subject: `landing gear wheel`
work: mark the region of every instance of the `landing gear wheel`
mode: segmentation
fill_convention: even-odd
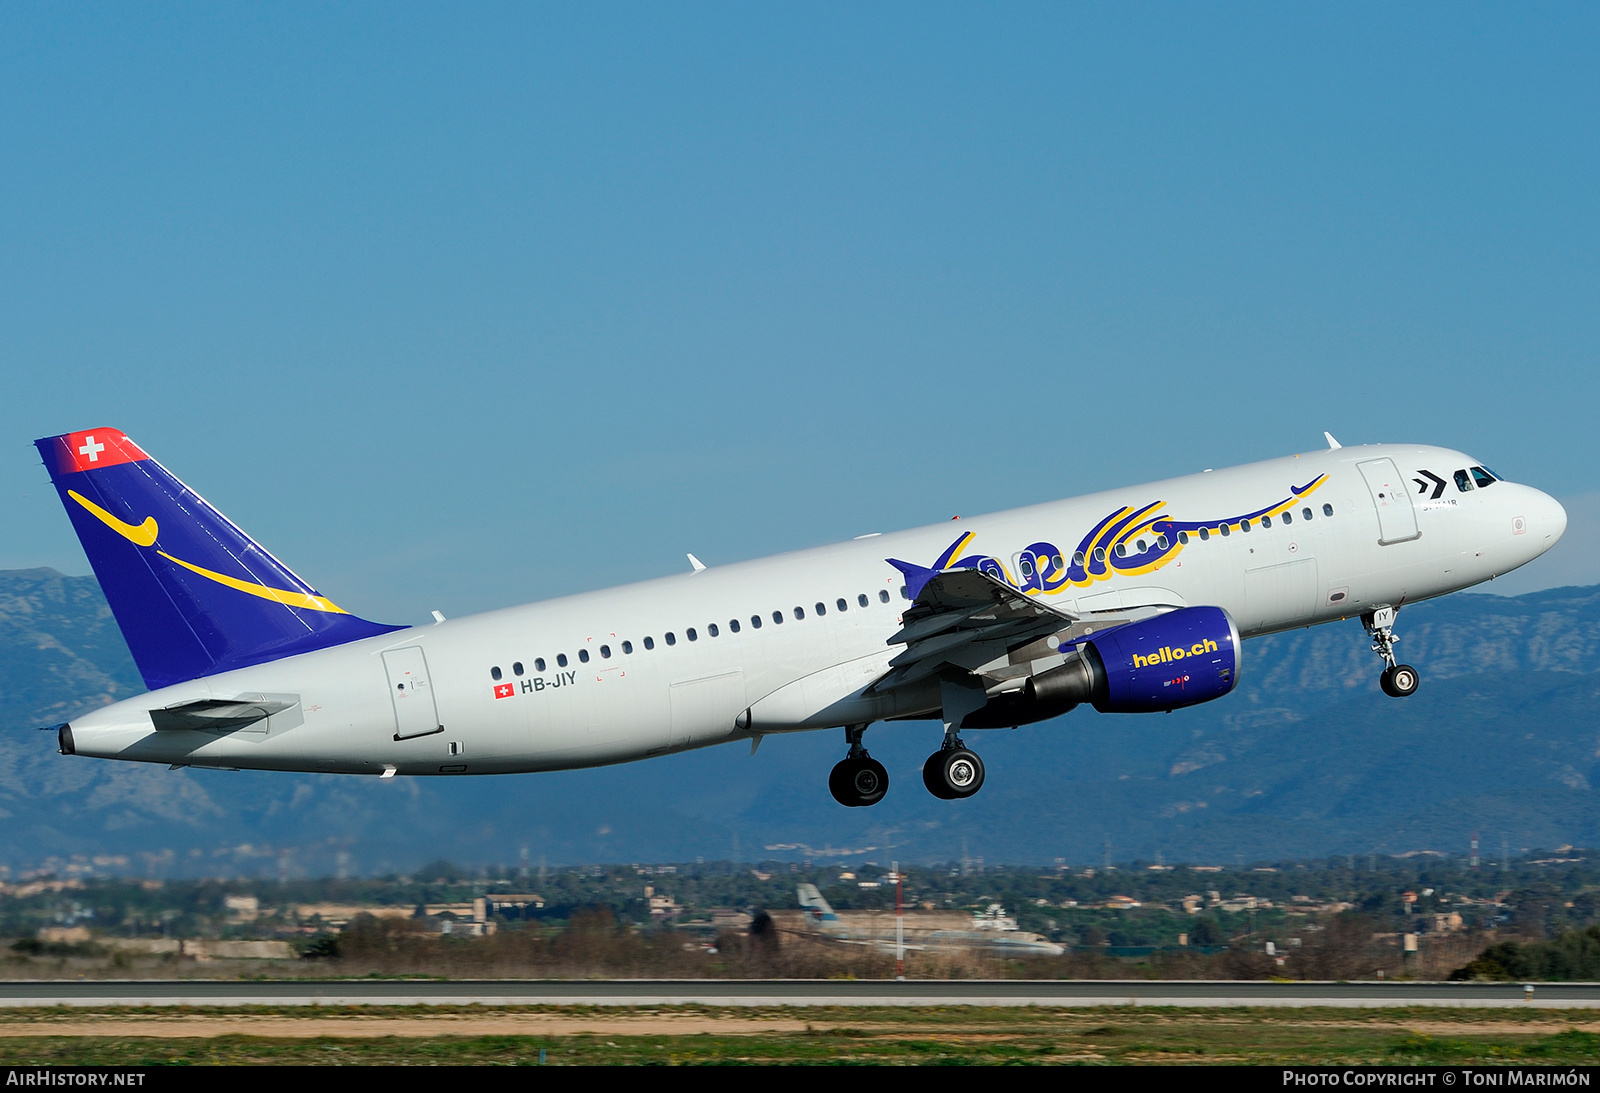
[[[848,758],[840,762],[832,769],[829,779],[829,790],[837,802],[848,807],[863,807],[875,804],[885,796],[889,783],[887,771],[881,763],[869,757],[864,756],[857,758]]]
[[[1380,686],[1387,695],[1398,698],[1408,697],[1416,692],[1420,684],[1419,672],[1410,665],[1398,664],[1384,670],[1380,677]]]
[[[931,754],[925,762],[922,773],[925,787],[935,797],[941,799],[953,799],[944,783],[942,771],[942,761],[946,753],[942,750]]]
[[[975,753],[963,747],[957,747],[936,752],[926,761],[923,771],[924,782],[931,794],[942,799],[963,799],[976,793],[983,785],[985,774],[983,762]]]

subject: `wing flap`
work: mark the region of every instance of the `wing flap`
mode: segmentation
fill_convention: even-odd
[[[916,599],[902,617],[902,627],[887,643],[907,646],[890,661],[890,671],[869,689],[879,692],[922,680],[949,668],[966,674],[1014,649],[1071,626],[1077,617],[1025,594],[987,573],[964,568],[918,575]],[[907,564],[890,561],[904,570]]]

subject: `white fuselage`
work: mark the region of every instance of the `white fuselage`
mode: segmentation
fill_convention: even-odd
[[[1449,449],[1388,444],[1320,451],[683,574],[405,630],[172,686],[96,710],[71,722],[73,749],[79,755],[212,767],[381,774],[507,773],[602,765],[768,733],[939,715],[938,687],[867,693],[901,647],[885,643],[899,628],[905,578],[886,558],[930,566],[964,533],[973,535],[965,552],[992,556],[1020,584],[1018,554],[1043,541],[1070,555],[1110,513],[1157,504],[1176,521],[1223,520],[1260,509],[1325,475],[1319,485],[1291,505],[1291,521],[1190,540],[1144,572],[1125,572],[1035,592],[1064,611],[1081,615],[1213,605],[1227,609],[1245,637],[1359,615],[1380,606],[1398,606],[1469,587],[1524,564],[1551,547],[1566,527],[1563,509],[1539,490],[1505,481],[1462,491],[1451,476],[1477,461]],[[292,705],[246,728],[221,731],[155,728],[148,712],[202,699],[255,699],[257,695]],[[1401,541],[1380,519],[1378,492],[1357,464],[1393,459],[1416,532]],[[1440,493],[1421,467],[1445,480]]]

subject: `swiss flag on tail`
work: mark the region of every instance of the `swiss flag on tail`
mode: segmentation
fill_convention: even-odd
[[[71,473],[149,459],[149,457],[120,430],[109,428],[101,428],[78,432],[74,432],[53,438],[58,473]]]

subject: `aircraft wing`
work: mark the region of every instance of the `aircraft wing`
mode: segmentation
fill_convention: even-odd
[[[904,644],[907,648],[890,661],[890,671],[870,689],[881,691],[920,681],[948,668],[971,673],[1027,644],[1072,626],[1077,617],[1025,594],[989,574],[967,568],[930,572],[890,559],[908,575],[908,587],[917,588],[914,604],[902,615],[902,628],[888,639],[889,645]]]

